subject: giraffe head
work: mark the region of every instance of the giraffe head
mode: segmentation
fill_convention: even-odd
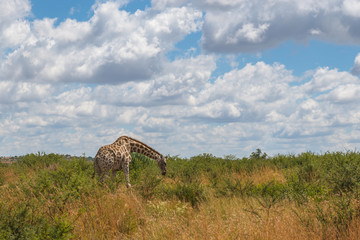
[[[165,175],[166,173],[166,168],[167,162],[166,164],[167,158],[163,156],[162,155],[158,161],[157,160],[158,164],[158,165],[161,171],[162,171],[162,175]]]

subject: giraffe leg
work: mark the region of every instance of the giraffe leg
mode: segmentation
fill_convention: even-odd
[[[100,181],[102,184],[107,180],[109,176],[108,172],[105,172],[101,174]]]
[[[127,184],[127,187],[130,188],[131,186],[129,176],[129,165],[131,158],[130,154],[129,156],[124,159],[123,165],[123,169],[125,176]]]
[[[103,184],[109,177],[109,171],[111,170],[106,169],[102,169],[100,170],[99,168],[99,175],[101,184]]]
[[[100,167],[98,161],[99,161],[97,157],[95,157],[94,164],[94,168],[93,179],[96,175],[100,178],[101,182],[103,177],[102,175],[103,175]]]

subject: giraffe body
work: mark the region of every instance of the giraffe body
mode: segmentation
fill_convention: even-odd
[[[163,175],[167,174],[166,173],[166,158],[161,154],[147,145],[135,139],[126,136],[122,136],[117,139],[114,143],[100,147],[95,157],[94,164],[94,174],[98,174],[102,183],[106,177],[107,178],[110,171],[112,172],[112,176],[114,177],[117,171],[123,170],[124,171],[127,184],[127,187],[131,187],[129,177],[129,165],[131,161],[131,153],[136,152],[144,155],[157,161],[158,165],[161,170]]]

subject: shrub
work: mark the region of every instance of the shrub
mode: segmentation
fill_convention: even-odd
[[[360,154],[356,152],[315,154],[310,152],[294,155],[278,155],[271,158],[258,150],[249,157],[239,159],[234,156],[216,157],[210,154],[202,154],[189,159],[176,157],[169,157],[166,177],[161,176],[157,162],[138,154],[133,154],[133,160],[130,165],[130,181],[134,187],[126,189],[124,175],[113,179],[109,178],[103,185],[91,178],[94,163],[82,157],[68,160],[57,154],[27,154],[18,163],[0,166],[0,223],[0,239],[65,239],[73,237],[86,239],[97,238],[141,238],[141,234],[155,234],[149,229],[157,221],[164,223],[174,220],[180,223],[191,222],[190,218],[199,214],[212,214],[211,216],[201,215],[205,222],[213,219],[221,224],[228,224],[244,214],[253,214],[258,217],[265,227],[258,226],[271,234],[281,219],[272,213],[296,214],[305,228],[299,228],[295,232],[305,229],[311,232],[309,236],[319,236],[325,239],[342,239],[357,234],[360,215],[359,195],[360,191]],[[224,203],[237,205],[237,212],[245,209],[246,213],[234,213],[229,209],[223,212],[229,214],[223,218],[221,210],[214,215],[212,209]],[[267,178],[265,169],[271,169],[286,176],[286,180],[269,182],[272,178]],[[165,235],[154,235],[154,239],[172,236],[170,232],[161,232]],[[261,238],[262,235],[245,235],[250,238]],[[90,228],[85,238],[84,232],[90,224]],[[206,201],[201,211],[197,209]],[[291,210],[280,208],[280,204]],[[172,229],[173,233],[180,229]],[[188,226],[190,231],[195,231]]]
[[[63,161],[63,156],[51,153],[51,154],[40,153],[40,152],[37,154],[28,154],[22,157],[18,160],[18,164],[20,165],[24,165],[28,167],[48,167],[50,164],[59,163]]]
[[[360,182],[360,154],[353,152],[348,152],[344,153],[339,152],[335,153],[326,153],[323,158],[322,169],[323,169],[322,176],[322,183],[327,185],[331,188],[333,192],[337,194],[341,194],[345,192],[352,192],[359,186]]]
[[[3,205],[0,205],[0,239],[69,239],[72,235],[72,231],[73,227],[70,222],[65,219],[67,218],[56,217],[53,221],[49,221],[37,213],[37,208],[35,205],[27,203],[20,203],[16,206],[9,208]]]
[[[287,186],[283,184],[279,183],[276,183],[272,181],[266,184],[261,184],[252,189],[254,196],[256,196],[260,203],[270,207],[276,204],[285,198],[286,198],[287,194]]]
[[[130,177],[132,181],[136,181],[141,176],[141,172],[145,169],[152,165],[156,166],[155,165],[155,161],[143,155],[142,155],[134,153],[132,155],[132,160],[130,163],[129,169],[130,173]]]
[[[326,187],[322,185],[318,185],[313,183],[307,183],[303,181],[299,181],[299,179],[292,178],[288,180],[287,185],[287,197],[291,200],[295,201],[296,203],[301,205],[302,204],[309,201],[309,199],[313,199],[317,202],[321,201],[325,199],[328,193],[328,191]]]
[[[5,178],[3,176],[1,166],[0,167],[0,188],[5,182]]]
[[[255,187],[251,181],[246,181],[248,182],[243,183],[238,179],[232,180],[229,178],[224,178],[221,185],[220,183],[216,188],[216,195],[219,196],[227,196],[225,197],[233,196],[237,196],[244,197],[250,195]]]
[[[176,183],[175,185],[169,186],[165,186],[162,191],[164,196],[171,199],[171,198],[175,197],[181,201],[187,202],[191,204],[191,206],[197,208],[202,201],[206,200],[205,192],[203,187],[198,183]]]
[[[161,183],[163,179],[163,176],[160,176],[158,169],[153,168],[149,168],[142,172],[141,176],[139,178],[134,187],[140,194],[145,200],[149,200],[157,194],[157,189],[158,187]]]
[[[267,158],[267,154],[262,152],[261,149],[257,148],[259,149],[256,149],[256,151],[251,153],[250,158],[251,159],[265,159]]]

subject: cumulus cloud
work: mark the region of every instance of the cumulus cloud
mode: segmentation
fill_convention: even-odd
[[[341,43],[360,43],[360,34],[357,28],[357,22],[354,15],[346,11],[342,11],[342,1],[257,1],[253,2],[239,1],[237,6],[228,11],[224,11],[208,10],[204,22],[204,41],[203,45],[206,49],[217,52],[224,52],[236,50],[240,52],[245,52],[258,51],[275,46],[287,40],[306,41],[311,38],[315,38],[327,41]],[[225,18],[230,19],[224,27],[220,24]],[[346,9],[352,8],[355,3],[349,2]]]
[[[354,0],[338,1],[339,0],[323,1],[308,0],[304,1],[286,0],[268,0],[244,1],[240,0],[234,1],[206,0],[189,1],[155,0],[152,1],[154,8],[163,9],[187,5],[205,12],[203,31],[202,45],[207,51],[216,52],[256,52],[276,46],[285,41],[292,40],[304,42],[314,38],[326,41],[338,43],[346,43],[360,44],[360,32],[358,28],[359,10],[359,2]]]
[[[5,48],[13,48],[15,47],[27,38],[30,31],[30,24],[25,18],[30,14],[31,6],[30,2],[27,0],[0,0],[0,7],[1,5],[0,14],[0,49],[2,50]]]
[[[313,150],[328,150],[352,147],[359,142],[357,126],[360,122],[360,69],[360,56],[356,57],[351,73],[328,67],[321,67],[307,71],[303,77],[297,77],[282,63],[269,64],[260,61],[240,67],[233,57],[230,71],[215,77],[218,57],[208,52],[251,52],[271,47],[290,39],[304,41],[314,38],[335,42],[358,43],[359,35],[356,25],[359,17],[356,10],[359,4],[354,0],[338,1],[230,1],[206,0],[190,1],[154,0],[151,8],[131,14],[121,9],[122,1],[98,1],[93,8],[93,16],[87,21],[82,22],[70,19],[58,23],[56,19],[38,19],[30,22],[26,19],[30,14],[30,2],[23,0],[0,2],[5,8],[0,9],[0,45],[4,53],[0,63],[0,130],[1,154],[24,154],[29,152],[40,151],[94,155],[99,146],[112,142],[120,135],[127,134],[144,141],[165,154],[188,156],[205,152],[211,152],[218,155],[235,154],[243,156],[260,147],[269,153],[283,153]],[[201,30],[204,52],[170,60],[165,55],[187,35]]]
[[[65,148],[78,154],[85,152],[93,156],[99,146],[111,142],[119,135],[128,134],[145,141],[164,153],[190,155],[206,152],[217,154],[236,154],[249,153],[260,146],[270,153],[284,152],[288,143],[290,151],[300,151],[312,149],[328,150],[339,147],[339,142],[332,140],[348,126],[359,124],[359,94],[360,80],[349,73],[327,68],[316,69],[302,82],[281,64],[270,65],[263,62],[247,65],[224,74],[213,81],[209,81],[211,73],[214,69],[215,61],[213,57],[199,55],[197,58],[179,59],[170,63],[167,70],[147,81],[126,83],[117,86],[105,85],[94,87],[68,85],[60,91],[51,86],[47,88],[41,84],[16,87],[19,98],[12,100],[18,103],[11,106],[16,109],[16,114],[7,114],[2,107],[1,135],[8,152],[21,150],[26,151],[43,150],[48,148],[54,151]],[[341,134],[341,141],[351,144],[355,139],[353,135]],[[24,99],[29,99],[29,87],[34,94],[31,101],[21,101],[21,92]],[[327,141],[327,149],[322,149],[321,141]],[[24,143],[30,139],[35,139],[28,146]],[[159,87],[165,88],[159,92]],[[20,139],[26,134],[26,139]],[[39,143],[46,140],[46,144]]]
[[[344,13],[350,16],[359,18],[360,16],[360,2],[356,0],[346,0],[344,1],[343,2],[343,9]]]
[[[190,103],[193,99],[192,97],[198,90],[206,84],[213,70],[215,70],[215,57],[200,55],[198,57],[185,59],[178,59],[172,62],[164,63],[164,67],[162,71],[156,74],[151,80],[143,82],[132,82],[116,86],[105,85],[96,87],[94,91],[94,96],[98,98],[101,102],[115,105],[132,106],[150,106],[167,104],[168,105],[178,105]]]
[[[341,104],[347,104],[355,102],[358,103],[360,99],[360,85],[355,83],[351,84],[345,84],[341,85],[325,95],[320,97],[321,100],[327,100],[334,103]]]
[[[15,83],[10,81],[0,81],[0,93],[1,91],[0,100],[0,104],[10,104],[22,102],[40,102],[43,98],[51,96],[52,89],[49,84],[39,84],[23,82],[19,83]]]
[[[355,75],[360,75],[360,52],[356,57],[354,61],[354,64],[352,70],[351,68],[351,73]]]
[[[349,73],[327,68],[318,69],[309,76],[305,82],[301,82],[289,71],[282,65],[270,65],[260,62],[254,64],[248,64],[244,68],[232,71],[219,78],[214,82],[199,92],[197,105],[188,112],[195,117],[201,116],[206,119],[202,123],[216,122],[221,123],[212,128],[211,124],[207,124],[206,131],[202,134],[205,139],[212,139],[227,148],[226,143],[233,147],[238,146],[239,148],[252,150],[259,146],[271,149],[275,154],[280,148],[283,153],[287,143],[292,151],[305,151],[311,149],[330,150],[340,146],[338,141],[333,141],[334,137],[347,126],[358,124],[359,101],[358,94],[360,83],[359,78],[355,77]],[[342,142],[349,142],[350,136],[342,135]]]
[[[251,121],[262,121],[270,112],[275,110],[280,114],[286,114],[294,105],[295,96],[300,94],[296,92],[296,88],[290,88],[289,84],[295,80],[290,71],[286,70],[284,66],[279,64],[269,65],[263,62],[259,62],[255,64],[247,64],[244,68],[232,70],[216,80],[213,84],[208,84],[206,88],[201,91],[197,99],[198,111],[203,112],[210,112],[208,106],[222,108],[223,116],[227,116],[229,121],[240,121],[244,122]],[[223,106],[219,106],[221,100]]]
[[[340,72],[336,69],[330,69],[327,67],[323,68],[319,68],[313,73],[311,81],[307,82],[302,86],[303,90],[309,94],[319,94],[324,93],[328,91],[330,91],[343,84],[352,83],[357,83],[359,79],[357,77],[353,76],[347,72]]]
[[[198,31],[201,24],[202,13],[196,10],[185,7],[169,9],[161,12],[156,12],[149,10],[136,12],[132,14],[119,9],[120,3],[111,1],[95,5],[93,17],[89,21],[81,22],[76,20],[68,19],[56,26],[55,23],[56,19],[49,19],[35,20],[32,24],[30,36],[20,41],[16,50],[8,54],[7,58],[1,65],[1,74],[0,78],[9,80],[22,81],[55,82],[73,82],[116,83],[148,79],[162,68],[165,53],[171,49],[175,43],[179,41],[191,32]]]

